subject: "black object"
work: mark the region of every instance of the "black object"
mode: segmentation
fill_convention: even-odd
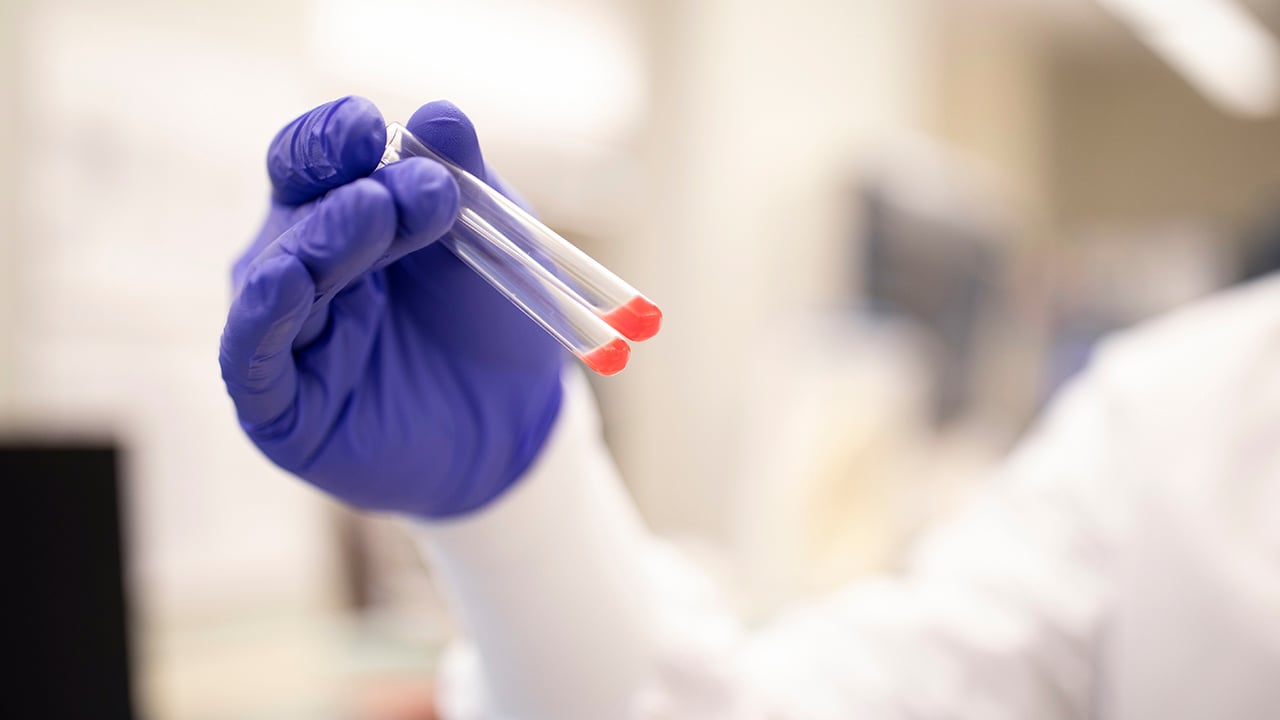
[[[898,197],[893,188],[869,181],[862,186],[859,199],[862,220],[856,239],[862,250],[860,261],[862,284],[865,290],[865,308],[874,315],[908,321],[931,341],[932,403],[935,422],[941,426],[972,411],[977,399],[976,376],[981,325],[995,322],[1008,302],[1003,282],[1006,272],[999,230],[977,220],[933,209],[933,215]]]
[[[109,446],[62,446],[0,445],[0,529],[0,627],[5,660],[0,667],[0,718],[92,718],[96,720],[130,720],[134,717],[130,683],[130,660],[122,542],[117,449]]]

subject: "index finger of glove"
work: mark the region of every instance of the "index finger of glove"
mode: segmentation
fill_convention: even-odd
[[[274,200],[285,205],[298,205],[316,199],[326,192],[372,173],[382,156],[386,140],[385,124],[379,111],[369,100],[355,96],[349,96],[320,106],[295,119],[283,128],[272,141],[267,156],[267,170],[272,183]]]

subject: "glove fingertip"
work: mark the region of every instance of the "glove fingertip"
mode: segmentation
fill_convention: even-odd
[[[339,151],[342,167],[356,173],[361,177],[368,175],[379,163],[385,150],[386,138],[386,125],[380,112],[370,100],[359,96],[349,96],[342,99],[330,122],[340,124],[339,135],[345,135],[345,141]]]
[[[371,173],[381,158],[386,139],[384,122],[380,113],[370,100],[356,96],[347,96],[318,107],[294,120],[277,134],[268,152],[267,165],[275,199],[283,204],[300,204],[314,199],[329,190]]]
[[[451,102],[446,100],[437,100],[423,106],[411,116],[406,125],[409,131],[447,158],[483,180],[485,167],[476,130],[470,118]]]
[[[370,178],[362,178],[328,193],[317,206],[315,212],[282,235],[278,242],[285,253],[296,255],[309,272],[319,294],[326,295],[340,289],[372,268],[377,259],[385,253],[394,239],[397,227],[396,209],[390,193],[383,185]]]
[[[395,204],[400,234],[407,237],[423,238],[427,241],[435,240],[449,230],[456,219],[460,204],[460,196],[457,184],[446,168],[438,163],[425,158],[409,158],[404,161],[390,165],[378,171],[373,177],[387,188]]]
[[[319,211],[326,220],[319,226],[326,228],[344,228],[343,234],[353,242],[370,245],[388,245],[394,235],[396,224],[396,207],[390,191],[379,182],[368,178],[361,178],[330,193],[321,203]],[[352,248],[336,246],[330,249],[346,251]]]

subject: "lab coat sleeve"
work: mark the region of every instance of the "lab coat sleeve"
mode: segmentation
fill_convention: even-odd
[[[1112,588],[1110,569],[1131,503],[1127,479],[1115,450],[1123,446],[1122,412],[1097,371],[1069,388],[998,473],[963,510],[924,539],[901,575],[856,582],[843,591],[794,609],[747,640],[737,664],[742,677],[764,689],[770,718],[817,718],[998,720],[1024,718],[1055,720],[1090,717],[1102,689],[1098,673]]]
[[[656,651],[655,623],[662,615],[653,583],[664,572],[654,560],[655,546],[626,495],[600,436],[594,401],[581,374],[567,371],[565,397],[555,429],[529,473],[499,500],[478,513],[451,521],[420,524],[419,537],[443,595],[475,648],[475,654],[454,652],[446,661],[437,694],[442,713],[450,720],[505,718],[569,720],[630,717],[637,690],[648,681]]]
[[[555,435],[530,475],[496,505],[470,518],[422,527],[422,542],[475,650],[452,654],[441,680],[441,710],[446,720],[620,718],[784,720],[948,718],[1085,718],[1095,689],[1094,658],[1107,602],[1106,563],[1125,495],[1107,451],[1116,443],[1106,397],[1095,380],[1076,383],[983,494],[950,523],[931,536],[903,575],[860,582],[839,593],[796,607],[766,627],[747,632],[720,610],[706,581],[644,531],[599,439],[589,393],[574,380]]]

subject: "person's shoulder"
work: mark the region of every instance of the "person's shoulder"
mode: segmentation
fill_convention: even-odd
[[[1104,341],[1095,357],[1091,374],[1106,381],[1113,389],[1141,393],[1150,402],[1150,393],[1171,392],[1185,397],[1189,394],[1224,392],[1245,387],[1260,377],[1280,377],[1280,275],[1265,278],[1229,289],[1143,323]]]

